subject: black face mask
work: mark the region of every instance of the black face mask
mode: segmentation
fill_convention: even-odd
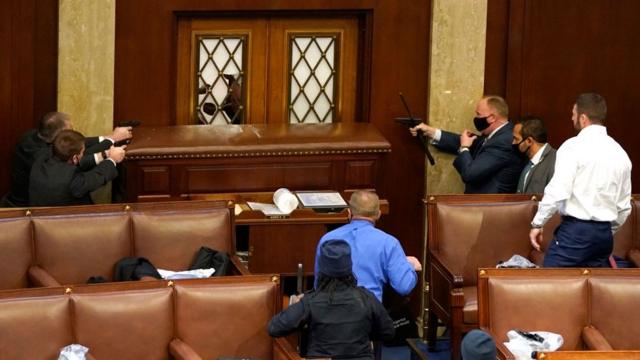
[[[528,151],[530,147],[526,148],[524,152],[520,151],[519,145],[523,143],[526,139],[523,139],[523,140],[516,144],[512,144],[513,150],[520,155],[524,157],[528,157],[527,154]]]
[[[488,116],[484,116],[486,117],[474,117],[473,121],[475,126],[478,131],[482,131],[489,127],[489,124],[487,120],[488,118]]]

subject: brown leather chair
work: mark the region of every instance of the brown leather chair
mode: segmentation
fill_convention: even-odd
[[[640,269],[590,269],[568,268],[566,269],[480,269],[478,286],[479,316],[480,326],[494,337],[501,359],[510,359],[514,357],[503,344],[507,339],[506,334],[510,329],[521,329],[527,331],[543,330],[561,334],[565,342],[559,351],[579,351],[595,347],[599,350],[629,350],[640,349],[640,328],[637,316],[637,305],[640,301]]]
[[[12,289],[33,286],[59,286],[63,284],[83,284],[92,276],[101,276],[108,281],[113,281],[115,262],[125,257],[134,256],[147,258],[158,268],[176,271],[188,269],[201,245],[230,253],[230,273],[235,274],[249,274],[248,270],[240,262],[235,254],[235,230],[233,204],[223,201],[184,201],[182,202],[122,204],[45,208],[36,208],[29,210],[0,210],[0,268],[0,289]]]
[[[428,246],[427,261],[429,285],[429,294],[428,341],[431,346],[435,345],[438,318],[450,327],[453,359],[458,359],[460,346],[463,333],[478,327],[476,285],[478,268],[494,266],[500,261],[508,260],[513,254],[528,255],[531,247],[528,238],[531,220],[535,212],[536,202],[527,195],[442,195],[430,197],[427,203],[428,221]]]
[[[119,283],[0,291],[0,347],[4,359],[55,359],[63,346],[78,343],[88,347],[91,355],[96,359],[215,359],[223,356],[268,359],[301,359],[286,339],[272,339],[267,332],[267,322],[279,311],[281,304],[278,276],[243,276],[192,280]]]

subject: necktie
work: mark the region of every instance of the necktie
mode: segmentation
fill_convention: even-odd
[[[523,169],[520,176],[517,187],[517,193],[523,193],[525,182],[525,180],[533,165],[534,164],[530,161],[529,160]]]

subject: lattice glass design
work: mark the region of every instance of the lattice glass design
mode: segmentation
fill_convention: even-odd
[[[336,46],[338,39],[337,34],[327,35],[328,34],[316,35],[303,34],[299,35],[291,35],[289,45],[291,50],[290,67],[289,123],[330,123],[334,121],[335,115],[337,60]]]
[[[244,74],[243,67],[246,62],[244,57],[247,40],[245,35],[206,35],[197,38],[198,48],[196,58],[197,63],[196,82],[196,96],[195,110],[199,124],[243,124],[245,104]]]

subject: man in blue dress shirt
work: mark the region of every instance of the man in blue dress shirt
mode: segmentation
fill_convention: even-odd
[[[416,271],[423,269],[417,258],[410,256],[406,256],[398,240],[394,237],[376,228],[375,224],[381,215],[378,196],[374,192],[362,191],[357,191],[352,194],[349,203],[350,223],[342,226],[324,235],[319,242],[316,253],[317,260],[322,244],[328,240],[339,239],[345,240],[350,245],[353,265],[353,272],[357,280],[358,286],[364,287],[370,291],[381,301],[383,288],[388,283],[399,295],[408,295],[415,286],[417,281]],[[316,280],[318,277],[318,263],[316,260],[315,269]]]

